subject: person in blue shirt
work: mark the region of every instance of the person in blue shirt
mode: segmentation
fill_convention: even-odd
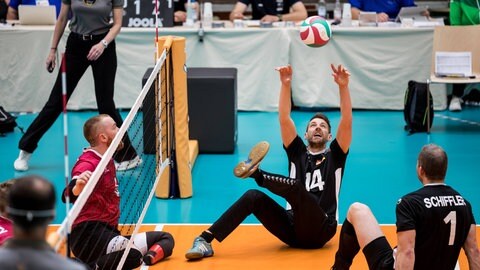
[[[358,19],[360,12],[377,12],[377,22],[384,22],[395,19],[399,12],[402,7],[406,7],[415,6],[414,0],[349,0],[351,7],[352,19]]]
[[[10,0],[9,6],[8,8],[7,19],[10,20],[18,20],[18,6],[21,5],[52,5],[56,6],[56,16],[58,17],[60,11],[61,5],[61,0]]]

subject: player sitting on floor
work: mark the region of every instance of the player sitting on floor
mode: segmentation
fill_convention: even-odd
[[[357,253],[362,249],[370,269],[436,269],[454,269],[459,255],[460,249],[463,248],[468,259],[469,269],[480,269],[480,255],[477,243],[475,222],[470,203],[451,187],[446,185],[444,181],[447,169],[447,156],[444,150],[436,145],[431,144],[423,147],[418,157],[416,170],[418,177],[423,186],[418,190],[404,196],[398,200],[396,208],[396,221],[398,245],[396,251],[392,249],[385,237],[373,214],[365,204],[353,203],[349,209],[341,230],[339,247],[335,257],[334,270],[348,269]]]
[[[297,134],[296,128],[290,115],[291,109],[291,90],[292,68],[288,66],[278,68],[282,85],[280,93],[279,113],[282,141],[289,160],[290,177],[272,174],[258,169],[258,165],[269,149],[269,144],[265,142],[258,143],[250,153],[248,160],[238,164],[234,171],[235,176],[242,178],[252,177],[258,185],[286,199],[290,206],[287,210],[261,191],[254,189],[248,191],[229,208],[214,224],[194,240],[193,246],[185,255],[187,259],[198,259],[214,255],[211,243],[214,238],[221,242],[250,214],[254,214],[267,230],[289,246],[299,248],[321,248],[335,235],[337,226],[337,210],[339,189],[351,140],[352,116],[352,110],[348,85],[350,73],[340,65],[336,67],[332,65],[333,77],[339,88],[341,117],[336,137],[327,148],[327,142],[332,139],[331,128],[329,120],[326,116],[320,113],[316,114],[310,119],[304,136],[308,143],[308,147]]]
[[[80,213],[72,224],[71,239],[71,248],[75,256],[94,269],[115,269],[119,263],[130,237],[131,236],[122,236],[117,228],[120,212],[119,206],[120,202],[120,197],[114,162],[111,159]],[[90,147],[85,149],[72,169],[72,180],[67,189],[64,190],[62,198],[65,202],[65,196],[68,191],[73,203],[77,199],[106,151],[112,142],[118,131],[116,123],[109,115],[101,114],[87,120],[83,129],[86,140],[90,143]],[[151,265],[171,255],[174,247],[174,240],[171,234],[159,230],[135,234],[133,247],[129,252],[128,256],[122,269],[132,269],[141,265],[142,259],[147,265]],[[122,141],[116,150],[123,147]]]

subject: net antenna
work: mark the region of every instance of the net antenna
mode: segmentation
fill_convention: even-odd
[[[68,127],[67,104],[68,100],[67,95],[66,60],[65,53],[62,53],[61,67],[62,85],[62,96],[63,118],[63,123],[64,145],[64,165],[65,187],[67,188],[69,183],[70,175],[69,165],[68,144]],[[66,230],[64,234],[67,240],[66,257],[70,257],[70,248],[68,242],[70,230]],[[70,207],[70,196],[68,190],[65,195],[66,201],[66,213],[69,213]],[[68,220],[67,218],[66,223],[69,224]]]
[[[117,269],[121,269],[132,246],[132,242],[142,223],[153,196],[161,175],[170,163],[166,140],[167,128],[165,119],[166,109],[166,98],[163,93],[170,82],[166,81],[171,70],[167,70],[166,60],[170,55],[171,46],[173,38],[169,37],[164,43],[163,50],[155,65],[151,74],[144,86],[110,146],[103,155],[92,175],[58,229],[48,237],[48,242],[57,251],[61,248],[66,236],[66,232],[71,230],[71,226],[79,215],[90,196],[108,164],[114,155],[116,149],[127,133],[131,139],[131,145],[144,162],[133,170],[123,171],[117,171],[117,177],[119,181],[119,190],[121,195],[120,210],[121,215],[119,222],[122,235],[128,234],[132,236],[124,251],[120,253],[122,257]],[[148,129],[150,125],[155,125],[155,131],[143,136],[152,136],[155,141],[153,154],[145,150],[145,142],[150,140],[150,137],[142,137],[142,129]],[[155,101],[154,112],[145,106],[146,96],[154,92]],[[142,115],[151,113],[155,115],[154,121],[142,122]]]

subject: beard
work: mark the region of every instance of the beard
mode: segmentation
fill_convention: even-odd
[[[119,151],[123,149],[124,147],[124,145],[123,140],[121,140],[117,147],[116,151],[118,152]]]
[[[115,151],[117,152],[123,149],[124,147],[124,145],[123,140],[121,140],[118,145]],[[107,141],[107,145],[109,148],[113,140],[113,138],[109,138],[108,143]]]
[[[327,139],[326,140],[323,136],[320,140],[314,140],[314,138],[309,139],[308,142],[309,147],[315,149],[324,149],[326,147]]]

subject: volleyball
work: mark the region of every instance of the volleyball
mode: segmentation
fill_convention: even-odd
[[[300,27],[300,37],[304,44],[311,47],[321,47],[327,44],[331,38],[332,35],[330,23],[319,16],[311,16],[303,21]]]

